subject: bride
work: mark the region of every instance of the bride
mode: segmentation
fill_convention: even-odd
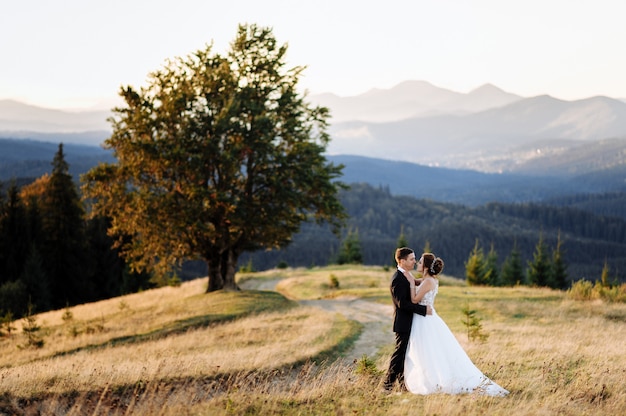
[[[436,277],[443,269],[444,264],[442,258],[437,258],[431,253],[424,253],[417,264],[417,271],[421,273],[423,277],[416,280],[408,270],[404,274],[411,286],[412,302],[432,306],[433,313],[423,319],[413,319],[410,334],[410,338],[405,360],[405,384],[409,391],[416,394],[447,393],[451,394],[470,393],[475,393],[493,396],[506,396],[509,392],[489,379],[474,365],[444,321],[437,314],[434,307],[434,302],[438,289],[438,281]]]

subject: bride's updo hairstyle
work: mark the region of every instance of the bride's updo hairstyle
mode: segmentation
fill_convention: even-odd
[[[436,276],[442,272],[444,267],[444,263],[442,259],[438,257],[431,253],[423,253],[423,260],[424,266],[428,271],[431,276]]]

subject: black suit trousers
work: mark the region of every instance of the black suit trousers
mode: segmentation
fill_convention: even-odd
[[[397,381],[403,386],[404,382],[404,364],[405,358],[410,336],[410,332],[395,332],[395,349],[391,357],[391,359],[385,382],[385,388],[392,388],[394,383]]]

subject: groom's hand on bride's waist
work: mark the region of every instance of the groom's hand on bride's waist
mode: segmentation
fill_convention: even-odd
[[[432,307],[430,305],[426,305],[427,310],[426,311],[427,315],[432,315]]]

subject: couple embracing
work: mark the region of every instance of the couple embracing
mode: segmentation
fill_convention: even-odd
[[[438,289],[438,275],[442,272],[444,265],[443,260],[430,253],[424,253],[418,260],[413,250],[407,247],[397,248],[395,255],[397,270],[392,279],[390,288],[394,306],[393,330],[395,334],[395,347],[384,382],[384,389],[391,392],[398,383],[398,388],[417,394],[448,393],[449,394],[476,393],[494,396],[503,396],[510,393],[485,376],[472,362],[445,323],[437,314],[434,308],[434,302]],[[411,273],[417,263],[417,272],[423,277],[416,279]]]

